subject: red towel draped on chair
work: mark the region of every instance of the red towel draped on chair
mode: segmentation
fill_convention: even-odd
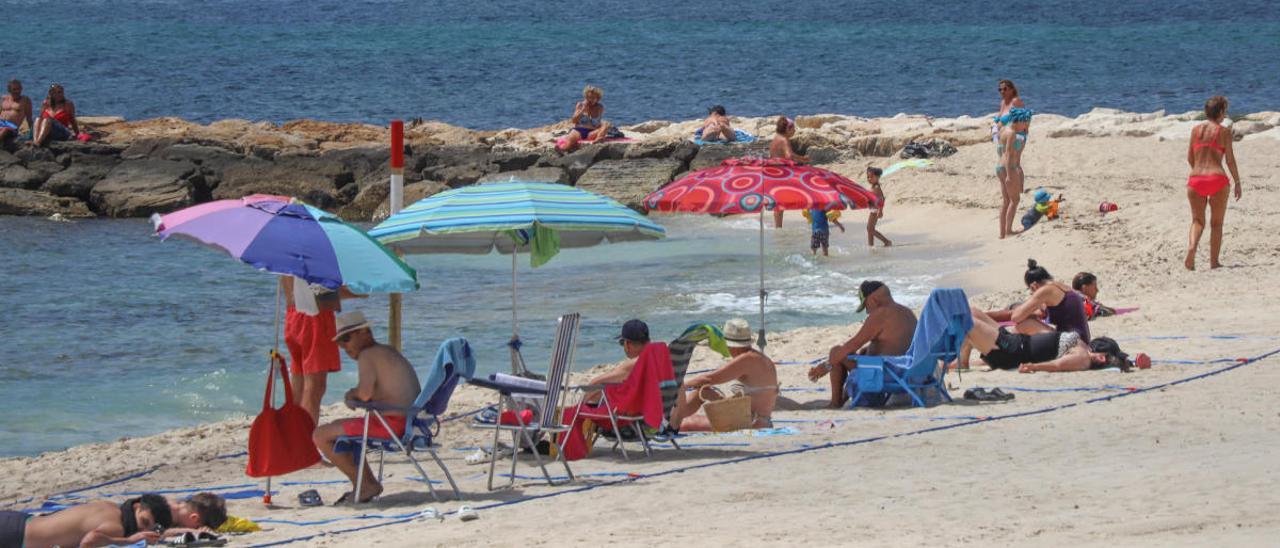
[[[605,387],[605,394],[617,415],[643,415],[645,424],[653,428],[660,428],[663,418],[661,383],[675,379],[669,349],[664,342],[652,342],[643,349],[627,379],[622,383]],[[580,416],[580,412],[607,415],[608,411],[604,407],[583,402],[577,406],[564,409],[563,421],[575,420],[564,448],[566,460],[578,460],[585,457],[589,451],[581,425],[589,418]],[[606,425],[606,421],[596,420],[598,424]],[[625,422],[619,421],[620,426]]]

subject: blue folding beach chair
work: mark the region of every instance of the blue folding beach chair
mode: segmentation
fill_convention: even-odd
[[[855,406],[864,395],[907,393],[915,406],[925,407],[929,388],[936,389],[941,398],[952,401],[943,381],[947,364],[956,358],[966,336],[973,324],[970,308],[965,293],[960,289],[934,289],[930,294],[916,327],[911,345],[906,354],[901,356],[872,356],[850,355],[857,363],[856,371],[846,379],[845,392],[850,396],[849,407]]]
[[[358,470],[363,470],[368,452],[377,451],[379,455],[378,480],[382,480],[386,452],[403,453],[415,467],[433,498],[439,503],[440,499],[424,469],[412,453],[415,449],[427,451],[443,472],[453,491],[455,500],[460,498],[459,490],[449,471],[436,452],[433,441],[440,428],[439,416],[444,413],[460,378],[469,378],[474,374],[475,360],[468,342],[463,338],[453,338],[442,343],[420,391],[411,408],[399,408],[378,402],[347,402],[354,408],[366,410],[362,436],[341,436],[335,442],[334,451],[359,451]],[[395,432],[387,423],[383,412],[394,411],[412,419],[400,438],[369,436],[369,424],[376,419],[387,432]],[[363,476],[361,472],[357,478],[356,493],[361,493]]]

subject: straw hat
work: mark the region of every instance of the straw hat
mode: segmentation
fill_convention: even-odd
[[[732,348],[750,348],[752,344],[752,332],[748,322],[744,319],[736,318],[727,321],[724,325],[722,332],[728,346]]]
[[[357,330],[370,327],[370,324],[362,312],[356,311],[353,311],[338,315],[335,321],[336,333],[332,340],[336,342],[340,338],[346,334]]]

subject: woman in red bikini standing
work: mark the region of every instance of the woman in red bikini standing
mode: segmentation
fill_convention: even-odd
[[[38,146],[44,146],[49,140],[64,141],[73,139],[81,132],[76,117],[75,104],[70,100],[66,99],[63,87],[59,84],[54,84],[50,87],[34,129],[34,143]]]
[[[1218,268],[1223,230],[1223,221],[1227,205],[1229,180],[1221,165],[1224,157],[1231,176],[1235,181],[1233,193],[1236,200],[1241,197],[1242,189],[1232,146],[1233,140],[1232,131],[1221,124],[1227,113],[1228,99],[1222,96],[1214,96],[1206,101],[1204,111],[1208,120],[1192,129],[1187,157],[1192,172],[1187,183],[1187,195],[1190,205],[1192,216],[1189,238],[1189,246],[1184,263],[1187,270],[1194,270],[1197,249],[1205,224],[1205,208],[1207,203],[1210,209],[1210,268]]]

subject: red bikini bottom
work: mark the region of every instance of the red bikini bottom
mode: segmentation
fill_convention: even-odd
[[[1229,184],[1229,180],[1227,176],[1222,174],[1215,174],[1211,175],[1201,175],[1189,176],[1187,184],[1189,189],[1206,198],[1211,197],[1227,187]]]

